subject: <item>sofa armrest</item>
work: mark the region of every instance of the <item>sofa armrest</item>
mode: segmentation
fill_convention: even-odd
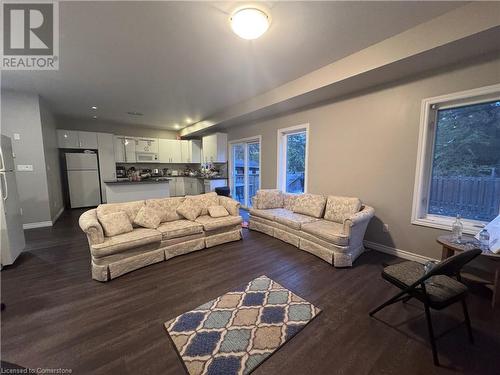
[[[104,242],[104,234],[103,229],[98,220],[97,217],[96,209],[92,209],[85,212],[80,216],[79,221],[80,228],[86,233],[88,240],[90,245],[99,244]]]
[[[237,201],[231,198],[224,196],[219,196],[219,204],[223,206],[228,211],[230,215],[235,216],[239,216],[240,203]]]
[[[362,210],[353,215],[347,219],[344,220],[343,226],[344,234],[351,236],[354,234],[360,235],[363,237],[369,222],[374,215],[375,212],[373,208],[368,206],[364,206]]]

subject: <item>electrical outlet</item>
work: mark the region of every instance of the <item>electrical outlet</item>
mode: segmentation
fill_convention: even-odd
[[[387,224],[383,224],[383,232],[388,233],[389,231],[389,225]]]
[[[33,167],[33,165],[17,165],[17,171],[30,171],[30,172],[34,170]]]

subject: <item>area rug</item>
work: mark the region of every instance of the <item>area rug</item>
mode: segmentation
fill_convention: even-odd
[[[210,374],[226,375],[239,374],[248,374],[301,330],[315,317],[320,313],[319,309],[266,276],[260,276],[239,288],[202,305],[169,321],[164,324],[189,374],[193,375]]]

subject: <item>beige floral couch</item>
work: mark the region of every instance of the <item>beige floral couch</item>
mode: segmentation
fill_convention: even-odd
[[[242,219],[239,215],[240,203],[230,198],[218,196],[215,192],[194,196],[146,200],[122,203],[104,204],[83,213],[79,220],[80,227],[87,235],[91,256],[92,278],[99,281],[108,281],[133,270],[169,259],[173,257],[224,243],[241,239],[241,225]],[[191,217],[188,221],[184,215]]]
[[[326,196],[314,194],[286,194],[279,190],[266,189],[258,191],[251,201],[253,207],[250,211],[250,217],[249,228],[272,236],[313,254],[328,262],[336,267],[350,267],[358,256],[364,251],[363,240],[368,223],[374,215],[374,209],[361,203],[358,198],[333,196]]]

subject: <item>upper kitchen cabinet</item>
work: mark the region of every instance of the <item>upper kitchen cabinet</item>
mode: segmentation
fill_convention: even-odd
[[[204,136],[202,139],[202,148],[203,158],[202,162],[212,162],[223,163],[227,162],[227,134],[223,133],[215,133],[210,135]]]
[[[196,140],[181,140],[181,155],[183,163],[201,163],[201,142]]]
[[[137,141],[132,137],[119,136],[115,136],[114,148],[115,158],[116,163],[127,163],[136,162],[136,145]]]
[[[156,138],[136,138],[135,153],[136,151],[136,162],[144,162],[148,163],[155,162],[159,162],[159,140]]]
[[[181,141],[169,139],[159,139],[159,163],[183,163],[182,158]]]
[[[78,131],[58,129],[57,131],[58,141],[58,147],[61,148],[86,149],[98,149],[97,134],[94,132]]]

